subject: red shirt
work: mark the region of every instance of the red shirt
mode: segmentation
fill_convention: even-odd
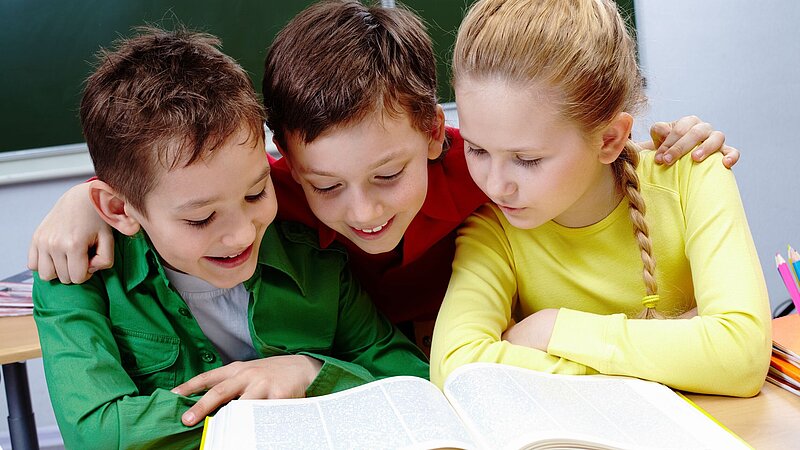
[[[410,224],[401,243],[403,250],[374,255],[364,252],[349,240],[323,224],[315,217],[308,206],[301,186],[295,182],[284,161],[271,158],[272,174],[279,206],[278,215],[281,219],[297,221],[318,229],[321,246],[328,247],[334,240],[344,245],[350,256],[351,268],[378,308],[394,323],[409,321],[421,322],[435,319],[444,296],[451,274],[455,248],[456,229],[476,208],[488,200],[469,175],[464,155],[464,143],[457,129],[447,128],[450,144],[449,150],[443,160],[428,164],[428,191],[422,208]]]

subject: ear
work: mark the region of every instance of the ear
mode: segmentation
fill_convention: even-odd
[[[445,116],[442,106],[437,104],[436,107],[436,113],[434,127],[430,134],[430,138],[428,152],[428,160],[436,160],[441,154],[443,150],[443,146],[446,135],[445,128]]]
[[[633,123],[633,119],[631,115],[621,111],[602,132],[602,145],[599,154],[599,159],[602,164],[610,164],[617,159],[629,139]]]
[[[91,202],[100,217],[112,227],[126,235],[131,236],[137,233],[141,227],[139,222],[135,218],[130,215],[128,211],[131,207],[122,197],[118,195],[114,189],[105,182],[98,180],[94,180],[90,182],[89,193]]]

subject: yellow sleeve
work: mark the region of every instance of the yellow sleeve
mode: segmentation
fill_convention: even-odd
[[[453,272],[444,301],[436,321],[431,352],[431,381],[441,388],[447,375],[460,366],[472,362],[498,362],[541,371],[572,374],[597,373],[591,368],[535,349],[511,344],[500,339],[510,322],[512,309],[515,305],[517,288],[514,260],[506,235],[495,210],[486,204],[470,217],[460,229],[456,242],[456,253],[453,264]]]
[[[722,167],[717,154],[702,164],[693,163],[686,158],[680,161],[676,183],[684,217],[658,217],[658,211],[648,207],[648,222],[652,224],[654,220],[683,220],[685,225],[685,242],[673,242],[668,245],[683,245],[691,270],[699,316],[688,320],[631,320],[620,314],[606,315],[563,309],[559,313],[548,349],[549,353],[591,366],[603,373],[634,376],[660,382],[675,388],[694,392],[741,396],[754,396],[763,384],[768,367],[771,344],[769,303],[764,279],[733,174]],[[653,164],[650,157],[642,164]]]

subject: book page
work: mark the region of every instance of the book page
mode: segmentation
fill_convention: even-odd
[[[393,377],[334,394],[314,398],[282,400],[239,400],[230,402],[214,417],[212,431],[206,438],[205,450],[223,448],[251,449],[292,449],[303,448],[326,449],[426,449],[447,447],[469,449],[476,449],[467,431],[440,391],[427,380],[413,377]]]
[[[528,443],[543,440],[554,442],[568,442],[577,441],[598,443],[610,448],[634,449],[691,448],[749,448],[738,439],[668,388],[659,384],[626,377],[552,375],[504,365],[476,363],[464,366],[453,373],[445,384],[445,394],[464,422],[482,436],[485,448],[511,449],[522,448]]]

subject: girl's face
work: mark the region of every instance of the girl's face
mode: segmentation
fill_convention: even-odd
[[[510,223],[518,228],[533,229],[551,220],[568,227],[583,227],[599,221],[614,209],[619,200],[614,187],[614,177],[609,165],[601,161],[603,136],[587,137],[579,128],[563,118],[557,110],[556,95],[552,89],[522,87],[500,80],[478,81],[460,80],[455,89],[461,134],[465,141],[467,163],[471,176],[479,187],[502,211]]]
[[[418,131],[414,128],[406,115],[397,118],[384,114],[376,116],[371,114],[356,124],[331,130],[309,143],[305,143],[295,135],[288,134],[286,157],[296,181],[302,186],[311,209],[318,219],[368,253],[375,254],[392,251],[400,243],[407,228],[424,203],[428,186],[428,159],[438,157],[442,149],[442,141],[436,136]],[[443,125],[443,114],[440,109],[440,118]]]

